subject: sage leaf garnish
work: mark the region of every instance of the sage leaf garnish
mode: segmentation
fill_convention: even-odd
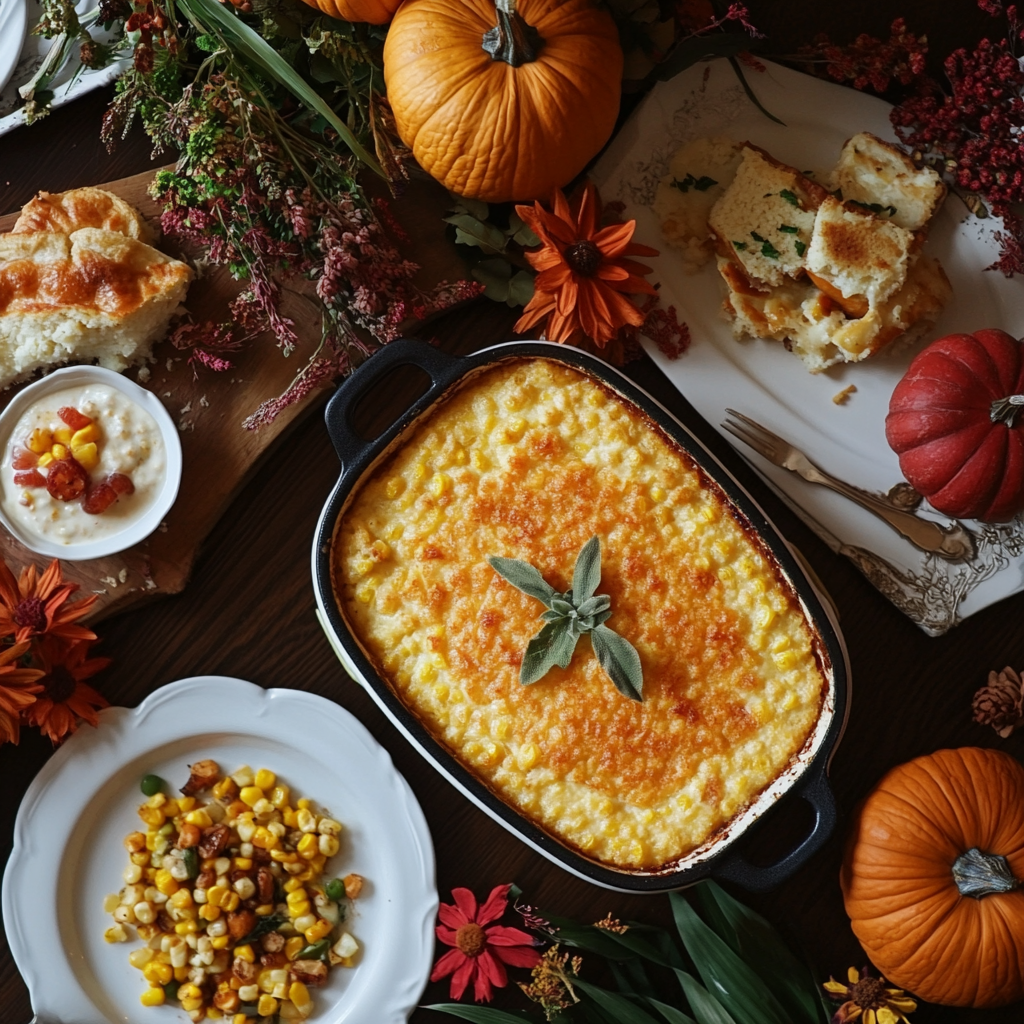
[[[785,201],[794,206],[799,206],[799,198],[790,190],[784,189],[779,192],[779,196]]]
[[[619,691],[631,700],[642,701],[642,669],[639,654],[629,642],[604,624],[611,616],[611,600],[608,594],[594,594],[601,580],[601,560],[600,539],[595,535],[581,550],[575,562],[572,589],[560,594],[546,582],[535,567],[524,561],[496,556],[488,558],[488,562],[499,575],[522,592],[542,602],[547,609],[540,617],[544,624],[539,633],[530,640],[520,668],[520,683],[529,685],[543,678],[552,667],[568,668],[578,640],[585,633],[590,635],[592,647],[600,665]]]

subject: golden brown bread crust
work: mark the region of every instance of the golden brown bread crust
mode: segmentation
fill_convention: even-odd
[[[117,317],[124,317],[138,309],[149,299],[189,281],[192,275],[187,266],[127,236],[94,228],[85,228],[68,235],[40,231],[32,234],[0,236],[0,314],[36,314],[70,308],[84,312],[94,311]]]
[[[146,242],[151,241],[152,233],[139,213],[131,205],[112,193],[94,187],[87,187],[56,194],[41,191],[25,205],[12,230],[13,233],[56,232],[68,235],[81,228],[102,228]]]

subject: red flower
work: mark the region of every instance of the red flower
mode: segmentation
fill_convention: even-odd
[[[437,939],[453,948],[438,960],[431,975],[432,982],[452,974],[451,998],[459,1000],[472,980],[474,984],[474,998],[476,1002],[489,1001],[492,996],[492,986],[503,987],[508,983],[504,964],[531,969],[541,961],[530,934],[516,928],[494,924],[506,911],[510,885],[500,885],[493,889],[483,906],[479,908],[472,892],[464,887],[451,890],[456,905],[440,904],[438,916],[441,923],[436,929]]]
[[[63,637],[68,640],[95,640],[97,635],[87,628],[74,624],[89,611],[97,599],[95,594],[72,604],[66,604],[67,600],[79,587],[63,580],[58,560],[54,560],[42,575],[37,577],[35,564],[23,569],[17,581],[4,562],[0,559],[0,636],[14,635],[17,643],[44,634]]]
[[[105,657],[87,658],[91,644],[87,641],[79,641],[68,645],[48,636],[38,644],[37,653],[42,664],[41,690],[35,701],[24,713],[25,720],[32,725],[38,726],[55,744],[77,729],[80,719],[95,727],[98,723],[96,710],[108,706],[108,701],[84,681],[109,665],[112,659]]]
[[[7,648],[0,653],[0,743],[9,742],[18,743],[20,736],[20,719],[23,712],[32,705],[41,689],[37,682],[42,674],[39,670],[20,668],[16,660],[28,650],[29,642],[23,642]]]

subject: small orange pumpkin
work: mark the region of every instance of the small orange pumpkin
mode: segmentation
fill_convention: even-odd
[[[411,0],[398,9],[384,46],[384,76],[398,132],[423,169],[459,195],[491,201],[548,199],[552,190],[571,181],[608,140],[618,115],[623,57],[612,15],[589,0],[518,0],[492,0]]]
[[[962,748],[920,757],[889,772],[858,809],[840,875],[845,904],[853,930],[874,965],[895,985],[931,1002],[955,1006],[993,1007],[1024,998],[1024,768],[1012,757],[992,749]]]
[[[390,22],[403,0],[304,0],[312,7],[331,17],[351,22],[363,22],[378,25]]]

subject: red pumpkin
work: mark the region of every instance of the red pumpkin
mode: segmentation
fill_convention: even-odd
[[[1024,354],[1021,343],[1001,330],[982,330],[972,334],[952,334],[931,344],[915,358],[891,397],[885,429],[888,442],[899,457],[900,468],[907,481],[939,511],[950,516],[996,522],[1009,520],[1024,509],[1024,420],[1020,416],[1024,403]]]

